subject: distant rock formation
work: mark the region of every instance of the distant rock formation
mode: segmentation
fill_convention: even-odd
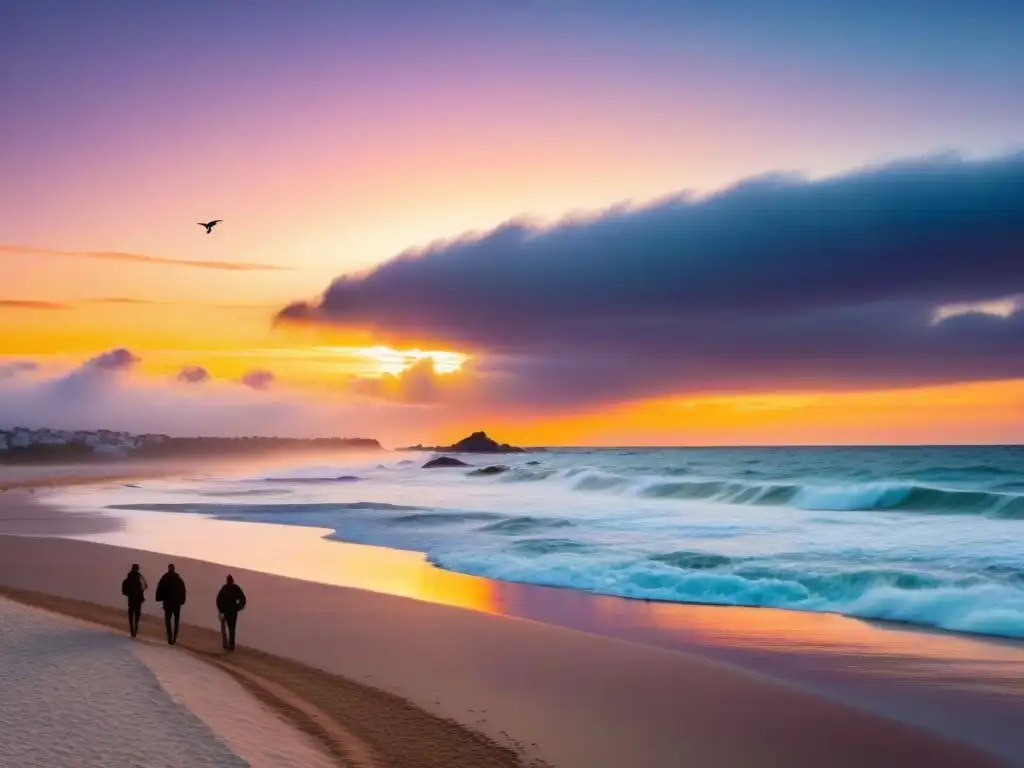
[[[492,465],[476,469],[468,473],[469,475],[478,476],[485,476],[501,474],[508,471],[509,467],[502,465]]]
[[[447,446],[428,446],[418,445],[397,449],[404,451],[430,451],[444,453],[508,454],[513,453],[536,452],[546,450],[541,448],[534,448],[526,449],[495,441],[482,431],[477,431],[457,443]]]
[[[438,468],[461,467],[468,467],[470,465],[452,457],[442,456],[426,462],[423,466],[423,468]]]
[[[500,444],[491,438],[483,431],[477,431],[450,447],[450,451],[454,452],[477,453],[517,453],[524,452],[524,449],[506,444]]]
[[[335,477],[296,477],[292,478],[286,477],[276,477],[264,478],[265,482],[274,482],[296,484],[321,484],[339,482],[354,482],[362,480],[359,477],[350,475]]]

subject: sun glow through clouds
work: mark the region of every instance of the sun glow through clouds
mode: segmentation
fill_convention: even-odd
[[[433,360],[435,372],[439,374],[449,374],[457,372],[468,359],[469,355],[447,351],[414,349],[410,350],[398,350],[383,346],[358,349],[355,354],[373,361],[378,365],[381,374],[397,375],[415,363],[428,358]]]
[[[970,314],[985,314],[1006,319],[1020,309],[1019,297],[1013,297],[1004,299],[965,304],[952,304],[943,306],[937,309],[933,317],[932,323],[936,324],[950,318]]]

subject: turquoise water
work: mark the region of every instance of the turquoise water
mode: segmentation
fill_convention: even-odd
[[[102,503],[130,515],[131,509],[200,514],[228,519],[322,527],[332,530],[331,538],[420,551],[441,568],[492,578],[576,589],[626,597],[682,602],[774,607],[894,620],[967,632],[1024,637],[1024,447],[909,448],[653,449],[568,450],[508,457],[463,457],[476,466],[504,463],[509,471],[485,476],[471,474],[474,468],[422,469],[428,455],[386,454],[315,466],[289,466],[251,475],[212,475],[187,481],[151,481],[106,491]]]

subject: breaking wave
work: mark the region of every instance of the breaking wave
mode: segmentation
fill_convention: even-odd
[[[539,530],[554,529],[573,526],[572,521],[555,518],[539,518],[531,516],[508,517],[485,526],[481,530],[493,533],[498,533],[511,535],[527,533]]]
[[[983,491],[940,487],[910,482],[876,482],[821,485],[806,483],[759,483],[721,479],[683,479],[618,475],[597,469],[574,468],[567,471],[518,469],[501,479],[502,482],[539,482],[554,480],[573,490],[588,492],[614,492],[652,499],[700,500],[728,504],[771,506],[787,506],[810,511],[862,511],[885,510],[947,514],[977,514],[1006,519],[1024,519],[1024,485],[1007,483],[994,490]]]
[[[503,552],[477,553],[462,551],[433,554],[430,559],[439,567],[489,578],[580,590],[636,599],[690,603],[777,608],[836,613],[868,619],[899,621],[958,631],[1024,638],[1024,592],[1015,583],[1021,574],[945,577],[922,571],[881,568],[838,570],[829,566],[801,568],[737,561],[711,553],[677,552],[632,559],[607,552],[596,556],[592,547],[569,541],[531,540]]]
[[[460,472],[436,473],[411,463],[293,468],[245,478],[200,478],[172,487],[159,483],[119,488],[112,509],[200,514],[222,519],[304,526],[330,530],[327,538],[418,551],[437,566],[471,575],[648,600],[784,608],[901,621],[959,631],[1024,637],[1024,539],[1017,530],[1024,517],[1024,448],[962,449],[786,449],[554,451],[529,462],[503,456],[507,472],[478,473],[483,464]]]
[[[328,503],[266,504],[169,503],[114,504],[104,507],[110,510],[164,512],[196,514],[232,520],[255,518],[262,522],[305,525],[310,515],[318,515],[330,522],[342,523],[352,518],[367,522],[375,522],[382,527],[395,527],[428,529],[470,525],[473,530],[482,533],[516,536],[540,531],[570,527],[574,522],[565,519],[514,515],[483,511],[451,510],[374,502]]]

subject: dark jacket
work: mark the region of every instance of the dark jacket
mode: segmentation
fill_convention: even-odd
[[[133,571],[128,573],[122,583],[121,591],[124,596],[128,598],[129,602],[140,603],[144,601],[144,588],[141,573]]]
[[[186,589],[185,584],[179,574],[167,572],[163,575],[158,582],[155,594],[155,600],[163,603],[165,608],[175,607],[179,607],[185,604],[186,600]]]
[[[236,584],[224,584],[218,593],[216,600],[217,610],[222,614],[236,614],[245,608],[246,604],[246,597],[242,589]]]

